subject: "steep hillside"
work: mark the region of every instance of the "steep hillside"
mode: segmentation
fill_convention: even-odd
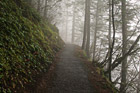
[[[7,93],[14,92],[19,88],[23,87],[28,83],[33,81],[33,76],[34,76],[39,73],[45,71],[47,71],[49,64],[51,64],[56,53],[57,52],[61,49],[64,43],[63,42],[59,36],[57,28],[49,23],[42,20],[40,16],[36,13],[36,11],[30,8],[27,3],[21,0],[0,0],[0,90],[2,90],[2,93]]]

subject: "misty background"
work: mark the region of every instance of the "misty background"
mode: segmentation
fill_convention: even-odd
[[[89,41],[88,49],[88,51],[84,48],[83,48],[87,54],[90,60],[96,61],[102,67],[103,67],[106,72],[110,72],[111,77],[109,76],[112,83],[119,89],[122,84],[124,93],[139,93],[140,87],[140,50],[139,52],[140,46],[139,38],[140,32],[140,1],[138,0],[126,0],[126,2],[124,2],[120,0],[89,0],[90,1],[89,5],[86,6],[86,2],[88,2],[88,0],[36,0],[37,1],[32,1],[32,6],[33,6],[39,11],[41,16],[42,16],[46,17],[52,24],[57,26],[59,30],[59,34],[63,40],[67,43],[72,43],[78,45],[82,47],[85,28],[85,24],[88,24],[88,28],[90,28],[86,31],[90,31],[89,37],[90,36],[89,40],[88,39],[86,43],[87,45]],[[47,7],[46,14],[45,16],[44,15],[44,8],[42,7]],[[109,67],[110,57],[111,59],[111,68],[109,69],[110,65]],[[87,15],[89,20],[85,22],[86,15]],[[123,75],[122,70],[124,67],[125,71]],[[123,68],[121,63],[125,63],[125,65]],[[125,78],[124,83],[123,85],[122,78]],[[38,7],[38,1],[41,2]],[[124,58],[125,62],[123,62],[124,60],[119,60]],[[111,49],[112,48],[112,51],[110,55],[110,53]],[[123,6],[122,3],[126,3]],[[127,37],[125,39],[125,41],[123,37]],[[111,43],[113,47],[111,47],[110,46]],[[121,52],[125,50],[125,53]],[[113,9],[112,7],[114,7],[114,11]],[[113,10],[113,14],[112,16],[112,12]],[[130,49],[131,53],[129,53]],[[114,5],[112,3],[113,1]],[[40,7],[40,9],[37,8]],[[128,53],[128,55],[124,55],[127,54]],[[87,11],[89,12],[84,12]],[[122,18],[124,17],[125,19]]]

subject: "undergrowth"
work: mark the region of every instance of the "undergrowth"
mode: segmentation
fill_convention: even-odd
[[[58,34],[58,29],[54,26],[52,25],[48,22],[43,21],[36,11],[28,6],[25,1],[19,0],[0,0],[0,87],[1,93],[12,93],[17,91],[14,91],[22,87],[23,88],[27,83],[32,82],[33,82],[33,75],[35,75],[40,72],[47,71],[47,68],[49,64],[51,64],[54,58],[56,52],[58,52],[64,44]]]
[[[77,56],[82,59],[85,63],[85,65],[88,65],[89,70],[90,68],[89,72],[90,74],[89,75],[91,79],[89,80],[92,80],[94,83],[94,87],[95,85],[97,87],[98,85],[99,91],[105,90],[103,89],[113,91],[111,92],[107,92],[110,93],[118,93],[118,91],[115,87],[109,80],[104,73],[104,69],[102,68],[98,62],[91,63],[93,62],[89,60],[84,50],[83,50],[78,46],[76,46],[76,51],[75,49],[76,56]],[[98,92],[96,93],[100,93],[102,92]],[[100,80],[100,82],[97,81]],[[103,93],[108,93],[106,92],[105,92]]]

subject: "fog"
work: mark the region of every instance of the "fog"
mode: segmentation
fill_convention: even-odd
[[[121,93],[139,93],[140,87],[140,83],[138,83],[140,79],[139,69],[140,63],[140,40],[139,42],[140,36],[140,1],[138,0],[82,0],[48,0],[46,4],[44,0],[40,0],[42,1],[42,5],[40,7],[47,7],[47,15],[45,16],[49,22],[58,27],[59,31],[59,34],[63,40],[66,44],[69,43],[73,44],[78,45],[82,48],[85,53],[90,61],[96,64],[97,64],[104,69],[105,74],[118,90],[123,91],[125,91]],[[36,8],[38,3],[37,0],[33,2],[34,7]],[[40,10],[40,15],[43,16],[44,10],[45,9],[41,8],[43,10]]]
[[[93,93],[93,90],[97,90],[101,93],[140,93],[140,0],[0,0],[0,86],[0,93],[19,93],[18,90],[21,93],[51,93],[49,91],[56,93],[58,92],[63,93],[74,93],[78,92],[89,93]],[[89,84],[94,83],[91,85]]]
[[[85,7],[85,5],[83,0],[78,0],[80,1],[74,0],[65,1],[63,0],[62,7],[62,12],[60,24],[57,25],[57,26],[60,30],[60,35],[65,42],[68,43],[72,43],[72,39],[73,21],[73,11],[74,6],[73,2],[75,2],[76,8],[76,14],[75,23],[76,23],[74,27],[75,28],[74,41],[73,43],[77,45],[82,46],[84,29]],[[96,59],[100,64],[101,61],[101,64],[104,60],[106,56],[105,55],[109,52],[107,51],[108,47],[108,36],[109,16],[109,11],[108,0],[98,0],[100,1],[98,13],[98,18],[97,37],[98,38],[97,40],[95,53]],[[128,42],[128,46],[125,48],[127,49],[126,52],[131,47],[132,43],[136,40],[139,35],[140,31],[140,22],[139,24],[140,19],[140,15],[139,11],[140,7],[140,1],[138,0],[127,0],[126,13],[127,13],[126,17],[128,21],[129,20],[127,24],[127,31],[128,37],[127,35]],[[140,51],[138,51],[133,55],[129,56],[127,59],[128,66],[127,71],[128,69],[127,76],[127,83],[131,83],[133,85],[131,86],[127,85],[126,93],[139,93],[138,90],[136,90],[139,85],[135,82],[140,82],[138,78],[139,78],[137,74],[137,77],[136,75],[139,71],[140,55]],[[122,27],[121,23],[119,23],[121,20],[121,4],[119,1],[115,6],[114,12],[116,32],[115,39],[113,60],[114,60],[119,56],[121,55],[122,39],[122,31],[121,27]],[[93,52],[92,54],[94,43],[94,33],[96,26],[96,21],[97,5],[97,1],[95,0],[91,0],[90,13],[90,57],[92,61]],[[120,64],[117,68],[112,71],[112,80],[116,83],[116,87],[120,88],[121,78],[121,66]],[[140,46],[140,42],[137,42],[137,46],[134,48],[139,48]],[[111,28],[112,32],[111,30],[111,38],[113,38],[113,28]],[[109,67],[105,66],[105,70]]]

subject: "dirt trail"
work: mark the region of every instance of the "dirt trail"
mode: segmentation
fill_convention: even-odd
[[[67,44],[63,50],[58,54],[56,58],[56,62],[54,62],[47,73],[42,74],[37,78],[37,82],[34,84],[29,84],[29,85],[25,93],[96,93],[92,86],[92,85],[89,80],[88,76],[88,72],[85,66],[84,62],[81,61],[80,58],[76,57],[75,54],[75,49],[76,49],[75,45]]]
[[[51,87],[50,86],[47,92],[48,93],[93,93],[93,90],[91,85],[89,81],[88,80],[88,75],[87,75],[88,73],[84,70],[84,66],[82,65],[84,65],[76,56],[75,58],[74,51],[74,45],[67,44],[65,48],[60,55],[60,60],[58,61],[61,61],[57,63],[56,66],[55,74],[56,76]]]
[[[106,78],[102,75],[99,69],[99,67],[97,71],[97,67],[90,62],[85,59],[83,55],[80,56],[78,53],[82,54],[82,51],[80,48],[80,47],[74,45],[68,44],[67,44],[63,50],[57,54],[55,60],[49,69],[48,72],[42,73],[37,77],[36,78],[36,82],[32,84],[28,84],[28,85],[24,92],[17,92],[20,93],[118,93],[114,91],[114,88],[111,83],[108,82]]]

